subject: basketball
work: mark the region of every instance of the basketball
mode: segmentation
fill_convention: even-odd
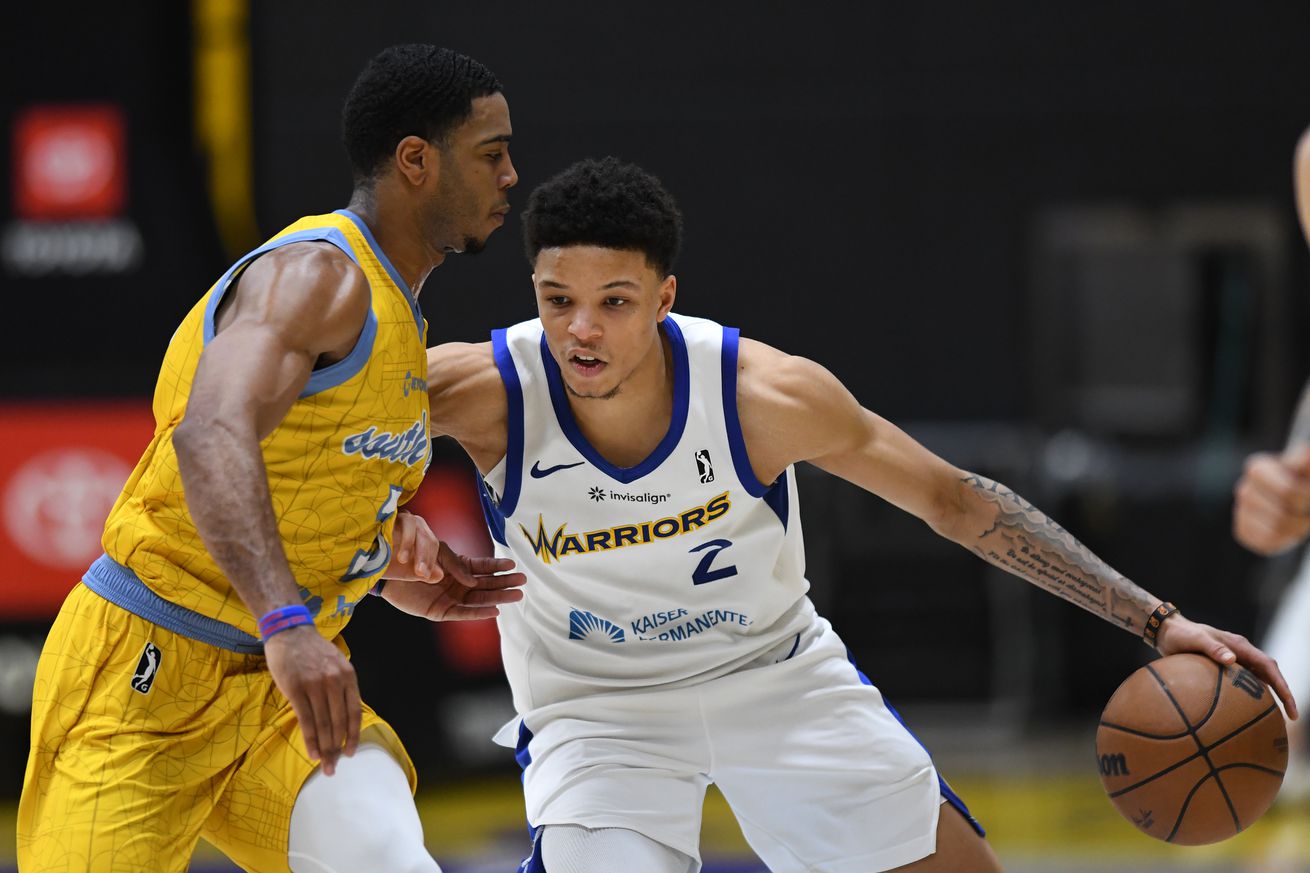
[[[1221,665],[1199,654],[1175,654],[1160,659],[1134,672],[1114,693],[1103,712],[1097,733],[1096,748],[1102,784],[1118,811],[1144,833],[1167,842],[1189,845],[1206,844],[1224,840],[1247,828],[1268,810],[1279,790],[1289,756],[1285,721],[1271,689],[1244,667]]]

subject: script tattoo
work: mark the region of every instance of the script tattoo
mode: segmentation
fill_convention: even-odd
[[[981,476],[969,475],[961,481],[979,497],[997,508],[993,525],[979,535],[973,549],[980,557],[1125,628],[1140,632],[1156,601],[1146,592],[1110,567],[1062,527],[1008,487]]]

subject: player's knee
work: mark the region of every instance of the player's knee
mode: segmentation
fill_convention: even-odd
[[[383,870],[393,873],[441,873],[441,868],[421,843],[394,829],[370,825],[360,830],[348,848],[337,847],[332,851],[290,851],[288,858],[292,873],[376,873]]]

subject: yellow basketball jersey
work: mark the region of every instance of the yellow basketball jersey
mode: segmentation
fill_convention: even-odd
[[[323,240],[340,248],[364,271],[371,289],[371,311],[354,349],[347,357],[315,372],[280,424],[261,443],[272,501],[284,549],[304,601],[324,637],[335,638],[390,560],[390,541],[398,508],[419,486],[429,458],[428,399],[426,388],[426,323],[405,285],[361,219],[346,210],[303,218],[233,265],[188,314],[169,343],[154,395],[155,435],[109,515],[103,541],[107,554],[88,575],[117,584],[133,575],[164,601],[257,638],[257,621],[209,555],[188,511],[172,441],[173,432],[184,416],[195,370],[204,346],[214,335],[214,314],[225,291],[253,259],[284,244]]]

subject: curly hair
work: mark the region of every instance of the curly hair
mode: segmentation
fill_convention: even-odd
[[[574,245],[595,245],[608,248],[643,252],[649,265],[662,276],[670,274],[681,244],[682,216],[673,198],[656,177],[637,166],[610,156],[598,160],[588,159],[576,163],[537,187],[532,193],[522,217],[525,252],[530,263],[534,263],[541,249]]]
[[[424,44],[408,44],[389,47],[370,60],[353,84],[345,103],[342,119],[342,135],[356,183],[371,181],[402,139],[411,134],[442,145],[453,130],[472,115],[472,100],[504,90],[494,74],[478,61],[445,48]]]

